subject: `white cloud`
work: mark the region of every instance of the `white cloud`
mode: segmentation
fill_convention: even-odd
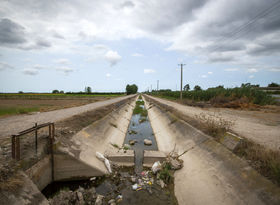
[[[64,74],[70,74],[68,73],[73,72],[73,69],[68,67],[57,67],[56,70],[62,72],[66,73]]]
[[[254,75],[250,75],[249,77],[250,79],[254,78]]]
[[[155,73],[155,70],[153,69],[144,69],[144,73],[147,74],[151,73]]]
[[[121,59],[122,57],[117,53],[119,52],[115,51],[110,50],[105,54],[105,58],[110,64],[112,66],[116,65]]]
[[[23,71],[24,74],[29,75],[37,75],[39,73],[37,69],[31,68],[25,68]]]
[[[7,69],[13,69],[14,67],[10,65],[9,64],[4,62],[0,62],[0,71]]]
[[[269,71],[274,72],[280,72],[280,68],[273,68],[269,69]]]
[[[46,69],[47,67],[39,64],[35,64],[33,67],[34,69],[39,70]]]
[[[249,73],[254,73],[258,72],[258,70],[254,68],[251,68],[247,70]]]
[[[110,72],[109,74],[108,72],[106,75],[107,78],[110,78],[111,76]]]
[[[140,53],[134,53],[130,56],[137,57],[143,57],[144,55]]]
[[[200,77],[204,78],[207,78],[207,75],[203,75]]]
[[[236,68],[227,68],[223,70],[230,72],[238,71],[240,69]]]
[[[67,59],[61,58],[63,59],[59,59],[55,60],[55,63],[59,64],[66,65],[70,64],[70,61]]]
[[[214,73],[211,71],[208,72],[209,76],[210,75]]]
[[[106,45],[100,44],[97,44],[93,45],[94,50],[95,49],[102,50],[108,50],[109,49]]]

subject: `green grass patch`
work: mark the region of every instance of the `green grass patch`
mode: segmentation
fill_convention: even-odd
[[[25,107],[7,107],[3,108],[3,107],[1,108],[0,106],[0,116],[10,115],[17,114],[24,114],[32,112],[38,112],[39,110],[39,108],[37,107],[23,108]]]
[[[167,162],[165,162],[164,164],[163,162],[162,169],[159,173],[159,178],[163,180],[166,183],[164,184],[168,184],[172,182],[173,181],[173,177],[171,171],[171,165]]]

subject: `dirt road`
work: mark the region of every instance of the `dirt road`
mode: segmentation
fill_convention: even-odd
[[[22,115],[13,116],[0,119],[0,139],[2,139],[10,136],[10,135],[18,133],[18,132],[31,127],[37,122],[38,124],[42,123],[51,122],[56,122],[87,111],[96,109],[122,100],[130,97],[132,96],[125,96],[123,97],[113,98],[113,99],[102,101],[96,102],[82,106],[63,109],[29,115],[28,114]]]
[[[170,106],[176,109],[184,115],[194,118],[198,115],[202,113],[209,115],[214,115],[219,116],[228,121],[234,122],[232,129],[234,132],[243,137],[253,140],[258,143],[268,147],[275,150],[280,148],[280,113],[272,113],[261,111],[249,111],[237,110],[222,108],[202,108],[194,107],[183,105],[170,101],[163,99],[150,96],[153,99]]]

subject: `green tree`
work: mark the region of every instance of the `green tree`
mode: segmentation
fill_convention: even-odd
[[[64,92],[62,89],[59,93],[63,94]]]
[[[85,87],[85,93],[89,94],[93,92],[92,91],[91,87],[87,86],[89,87]]]
[[[268,87],[280,87],[280,85],[276,83],[272,82],[273,83],[268,84]]]
[[[53,90],[52,93],[55,94],[59,93],[59,90]]]
[[[189,91],[190,89],[190,88],[189,84],[186,84],[183,89],[185,91]]]
[[[126,92],[128,94],[126,95],[133,94],[137,93],[138,89],[137,85],[133,84],[131,85],[127,84],[126,88]]]
[[[195,91],[199,91],[203,89],[198,85],[195,85],[194,88]]]

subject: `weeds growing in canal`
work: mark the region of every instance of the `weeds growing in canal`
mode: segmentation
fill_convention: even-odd
[[[170,163],[166,162],[162,165],[162,169],[159,173],[159,178],[163,180],[166,184],[168,184],[173,181],[173,177],[171,171],[171,167]]]
[[[111,143],[112,146],[118,149],[120,149],[120,148],[117,144],[113,143],[115,144]]]
[[[143,117],[147,117],[147,111],[144,107],[144,102],[143,99],[142,101],[139,96],[139,99],[141,100],[138,100],[136,101],[136,105],[133,111],[133,114],[140,114],[142,118]]]

